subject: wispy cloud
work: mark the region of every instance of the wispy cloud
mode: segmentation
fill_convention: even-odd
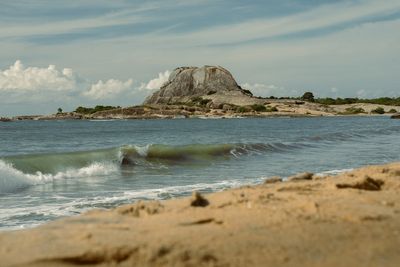
[[[170,18],[167,13],[160,17],[157,12],[165,12],[161,9],[188,7],[196,5],[203,5],[210,0],[185,1],[177,0],[165,0],[163,1],[141,1],[138,3],[133,3],[122,1],[101,1],[101,3],[96,3],[99,14],[92,14],[88,11],[82,12],[82,16],[79,18],[72,16],[59,19],[55,16],[47,16],[40,12],[41,16],[29,16],[29,20],[22,19],[20,20],[0,19],[2,26],[0,29],[0,37],[4,40],[17,39],[38,40],[52,36],[58,37],[63,35],[76,36],[88,34],[93,38],[98,37],[103,38],[106,32],[119,27],[121,30],[119,36],[125,36],[139,31],[130,31],[129,28],[139,24],[141,28],[153,30],[164,27],[165,20]],[[53,1],[44,1],[32,5],[27,2],[22,5],[20,3],[12,4],[8,4],[8,12],[12,14],[13,11],[20,9],[28,9],[33,7],[36,9],[48,9],[45,14],[50,14],[61,7],[55,6]],[[80,8],[87,6],[86,10],[91,9],[93,1],[80,1]],[[74,12],[77,5],[73,3],[68,5],[64,3],[66,9],[72,9]],[[37,14],[33,10],[31,14]],[[69,14],[65,10],[63,14]]]
[[[392,19],[400,17],[400,2],[396,0],[389,0],[387,1],[364,1],[348,2],[324,5],[307,11],[292,15],[274,18],[266,18],[250,20],[240,23],[211,27],[203,30],[195,31],[189,33],[175,34],[170,32],[165,36],[158,36],[161,42],[165,41],[164,38],[168,40],[173,40],[179,45],[191,45],[195,46],[204,45],[219,45],[238,44],[251,41],[270,40],[274,37],[280,37],[284,36],[295,35],[300,38],[305,37],[300,34],[309,32],[319,30],[321,34],[335,27],[342,26],[342,29],[356,26],[364,23],[373,22],[377,20],[385,20],[389,15]]]

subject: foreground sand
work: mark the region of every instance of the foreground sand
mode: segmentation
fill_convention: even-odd
[[[110,211],[93,211],[83,215],[56,221],[34,229],[0,233],[0,266],[220,266],[400,266],[400,163],[383,166],[372,166],[334,177],[315,177],[311,180],[298,179],[286,182],[266,183],[262,185],[229,190],[196,198],[187,198],[158,202],[141,202],[120,207]]]

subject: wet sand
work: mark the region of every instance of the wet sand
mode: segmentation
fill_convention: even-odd
[[[190,266],[383,266],[399,266],[400,260],[400,162],[387,165],[366,167],[337,176],[322,177],[305,174],[294,177],[289,181],[282,182],[276,177],[261,185],[245,187],[204,195],[195,194],[191,197],[162,201],[140,202],[106,211],[94,210],[83,215],[58,220],[33,229],[0,233],[0,266]]]

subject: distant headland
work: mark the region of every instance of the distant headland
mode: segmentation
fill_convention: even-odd
[[[73,112],[63,112],[61,107],[55,115],[18,116],[11,118],[0,118],[0,121],[27,120],[100,119],[146,119],[169,118],[189,118],[193,117],[208,118],[260,117],[281,116],[325,116],[348,115],[375,115],[390,114],[394,118],[400,118],[400,97],[396,98],[385,97],[373,99],[343,98],[316,98],[312,92],[306,92],[300,97],[254,97],[251,91],[238,85],[232,74],[224,68],[219,66],[205,66],[201,67],[179,67],[172,72],[167,82],[162,85],[160,89],[148,97],[142,105],[129,107],[111,106],[97,106],[93,108],[79,107]]]

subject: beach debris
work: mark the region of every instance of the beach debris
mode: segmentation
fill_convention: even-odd
[[[190,201],[190,206],[195,207],[205,207],[209,205],[209,201],[202,196],[199,192],[195,191],[192,193],[192,197]]]
[[[368,176],[365,176],[364,180],[353,184],[345,184],[347,183],[340,184],[336,184],[336,187],[339,189],[343,189],[348,188],[364,190],[373,191],[380,191],[381,189],[381,187],[384,183],[384,181],[378,179],[374,179]]]
[[[157,214],[162,212],[164,208],[164,207],[160,202],[156,201],[150,202],[138,201],[137,203],[133,204],[124,205],[117,208],[116,209],[117,212],[122,215],[127,215],[135,217],[139,217]]]
[[[313,173],[307,172],[303,172],[305,173],[301,173],[288,177],[288,181],[293,181],[308,180],[312,180],[312,179],[314,175]]]
[[[190,222],[185,222],[180,224],[180,225],[185,226],[201,225],[206,224],[212,223],[219,224],[223,224],[223,221],[221,220],[217,220],[214,218],[205,218],[207,219],[202,219]]]
[[[270,184],[275,183],[282,182],[282,178],[278,176],[274,176],[266,178],[266,181],[265,179],[264,184]]]

